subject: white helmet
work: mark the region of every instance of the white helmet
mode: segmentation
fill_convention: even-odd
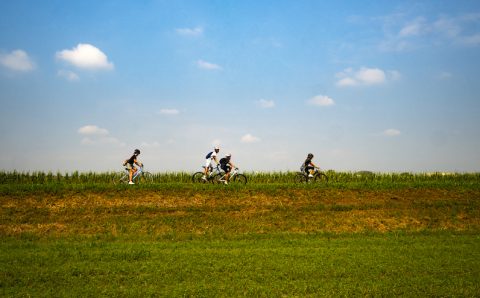
[[[220,150],[219,146],[215,146],[214,149],[215,150]]]
[[[231,157],[231,154],[229,153],[224,156],[226,157]]]

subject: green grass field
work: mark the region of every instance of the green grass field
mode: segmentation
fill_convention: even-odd
[[[433,175],[329,173],[332,178],[328,184],[297,185],[289,182],[289,173],[249,175],[250,182],[247,186],[197,185],[189,183],[187,174],[157,174],[153,185],[115,186],[110,183],[109,174],[83,174],[61,175],[13,173],[0,173],[0,297],[15,297],[128,296],[133,297],[156,296],[228,297],[237,296],[443,296],[474,297],[480,295],[480,182],[478,174]]]

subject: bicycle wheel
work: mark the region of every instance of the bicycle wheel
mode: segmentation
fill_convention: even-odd
[[[308,179],[308,177],[302,173],[296,173],[295,177],[294,178],[294,182],[297,183],[307,183]]]
[[[113,182],[115,185],[122,184],[126,184],[130,181],[129,180],[128,174],[124,173],[119,173],[114,175]]]
[[[203,179],[202,179],[204,175],[204,173],[202,172],[197,172],[192,175],[192,182],[195,183],[205,183],[208,181]]]
[[[139,177],[138,182],[141,184],[149,184],[153,183],[153,175],[151,173],[147,172],[143,172],[141,176]]]
[[[317,183],[327,183],[328,181],[328,176],[325,174],[321,172],[320,172],[316,174],[314,180]]]
[[[225,182],[220,180],[223,178],[222,177],[226,174],[222,173],[218,173],[216,174],[211,178],[210,182],[214,184],[220,184]]]
[[[230,182],[234,184],[245,185],[247,182],[247,177],[245,175],[241,174],[238,174],[234,176],[233,179],[230,180]]]

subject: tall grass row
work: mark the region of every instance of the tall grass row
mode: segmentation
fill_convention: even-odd
[[[329,178],[329,183],[376,183],[380,184],[397,183],[422,183],[426,182],[472,183],[480,183],[480,173],[385,173],[363,172],[338,172],[330,170],[325,172]],[[0,184],[50,184],[54,183],[61,184],[112,184],[114,179],[121,174],[117,172],[104,172],[100,173],[92,172],[87,172],[81,173],[76,171],[69,173],[36,172],[0,171]],[[248,184],[254,184],[293,183],[296,172],[247,172]],[[191,177],[193,173],[187,172],[162,172],[152,174],[154,183],[191,183]]]

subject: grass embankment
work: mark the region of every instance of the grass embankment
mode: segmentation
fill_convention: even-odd
[[[480,188],[478,184],[467,182],[431,182],[387,184],[385,183],[339,182],[321,186],[310,185],[256,184],[243,187],[226,187],[222,185],[164,184],[129,187],[101,184],[5,184],[0,186],[0,247],[0,296],[234,296],[338,296],[343,295],[480,296]]]
[[[2,211],[0,222],[0,232],[6,236],[29,234],[35,237],[105,236],[144,237],[151,239],[184,239],[196,236],[219,238],[228,238],[251,234],[307,233],[343,233],[438,230],[465,231],[480,231],[480,189],[432,188],[368,189],[341,189],[332,187],[254,186],[231,188],[220,186],[168,185],[163,186],[140,188],[111,187],[86,189],[37,187],[33,190],[18,188],[0,188]]]

